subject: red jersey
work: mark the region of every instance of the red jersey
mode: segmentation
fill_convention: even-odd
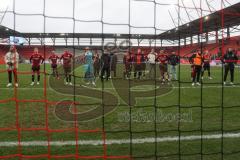
[[[49,59],[51,62],[51,64],[56,65],[57,65],[57,64],[59,57],[56,55],[54,54],[50,56]]]
[[[135,63],[139,65],[143,63],[141,62],[144,62],[144,56],[141,54],[136,54],[134,58]]]
[[[30,58],[30,63],[32,63],[32,66],[36,67],[40,66],[40,64],[44,62],[44,60],[43,56],[38,53],[33,53]]]
[[[64,52],[61,57],[60,59],[63,59],[63,66],[66,67],[71,67],[71,64],[73,55],[72,54],[68,52]]]
[[[168,56],[165,54],[160,54],[158,57],[158,61],[162,64],[167,64],[168,60]]]
[[[211,57],[209,54],[205,54],[203,57],[204,59],[204,63],[210,63]]]
[[[124,54],[123,63],[126,64],[132,63],[133,59],[133,57],[131,55],[127,54],[125,56]]]

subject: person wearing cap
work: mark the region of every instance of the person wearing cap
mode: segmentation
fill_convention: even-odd
[[[201,85],[200,82],[200,78],[202,67],[203,62],[203,58],[202,54],[200,50],[196,50],[198,51],[190,57],[189,60],[189,61],[193,63],[194,73],[192,79],[192,86],[195,86],[195,84],[197,85]]]
[[[15,46],[10,46],[10,48],[8,52],[6,54],[4,58],[5,61],[8,74],[8,81],[9,81],[7,85],[7,87],[11,87],[12,85],[12,74],[14,75],[14,79],[15,87],[18,87],[18,85],[17,72],[19,60],[19,55],[17,51]]]

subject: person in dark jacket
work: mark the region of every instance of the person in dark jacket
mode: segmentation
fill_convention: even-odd
[[[177,56],[175,52],[172,52],[168,59],[168,62],[171,66],[170,71],[170,75],[171,81],[172,79],[177,80],[176,66],[179,64],[179,56]]]
[[[106,50],[101,57],[101,78],[102,82],[104,80],[104,76],[106,77],[106,80],[108,80],[110,76],[110,61],[111,59],[109,54]],[[106,72],[106,76],[105,76],[105,72]]]
[[[133,57],[130,52],[128,52],[124,55],[123,60],[124,65],[124,69],[123,76],[124,74],[124,79],[129,79],[130,78],[132,69]]]
[[[110,72],[113,72],[113,77],[116,77],[117,71],[117,61],[118,61],[116,53],[112,52],[110,55],[110,59],[111,57],[110,62]],[[112,77],[110,73],[110,79]]]
[[[226,81],[228,74],[229,70],[230,72],[231,80],[230,84],[233,85],[234,83],[233,84],[234,80],[234,71],[235,65],[237,62],[238,58],[236,54],[236,52],[235,54],[232,48],[229,48],[224,56],[223,55],[222,61],[224,65],[224,85],[226,85]]]

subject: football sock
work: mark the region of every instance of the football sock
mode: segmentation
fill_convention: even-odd
[[[8,71],[9,84],[10,83],[12,83],[12,71]]]
[[[32,76],[32,82],[36,81],[35,80],[35,76],[33,74]]]

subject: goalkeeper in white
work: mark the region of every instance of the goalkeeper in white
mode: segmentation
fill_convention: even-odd
[[[18,54],[16,49],[15,46],[10,46],[9,52],[6,53],[5,57],[5,61],[8,74],[8,78],[9,82],[7,85],[7,87],[11,87],[12,85],[12,74],[14,75],[14,79],[15,87],[19,87],[18,86],[17,71],[19,59],[19,54]]]

